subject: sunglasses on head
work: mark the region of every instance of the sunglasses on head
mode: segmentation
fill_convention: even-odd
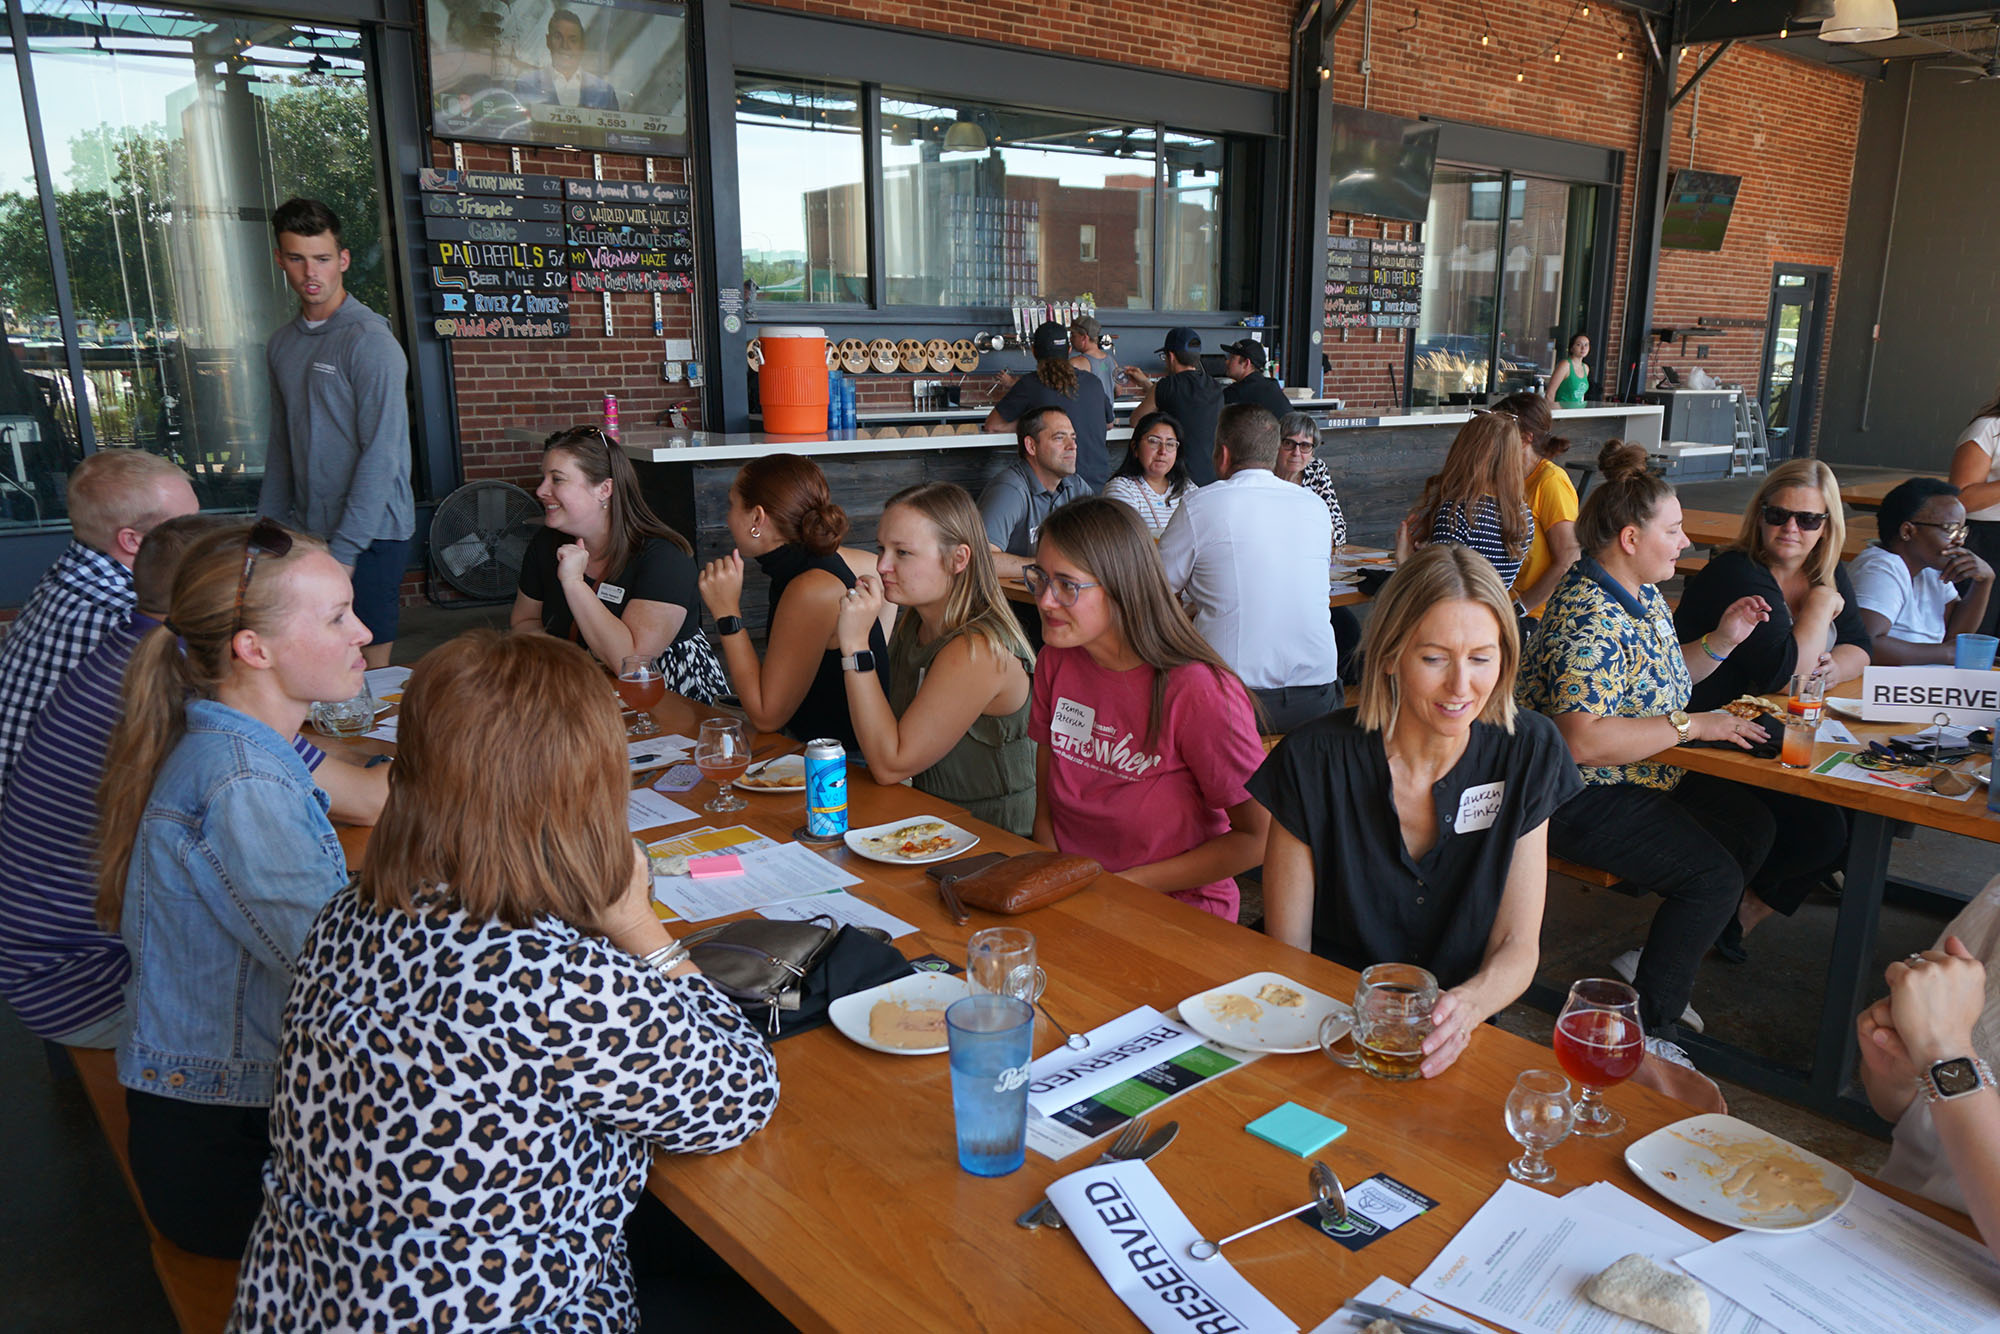
[[[1789,521],[1795,521],[1802,532],[1813,532],[1819,530],[1829,518],[1828,512],[1818,512],[1789,509],[1766,503],[1762,508],[1761,515],[1763,523],[1774,528],[1781,528]]]
[[[243,629],[245,601],[253,575],[256,560],[261,554],[281,559],[291,551],[293,544],[293,534],[269,518],[260,518],[251,527],[246,542],[245,558],[235,598],[232,636]]]

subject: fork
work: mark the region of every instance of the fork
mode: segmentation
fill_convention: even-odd
[[[1146,1117],[1135,1117],[1119,1134],[1107,1149],[1092,1166],[1127,1160],[1140,1148],[1150,1127]],[[1016,1221],[1019,1226],[1032,1230],[1047,1224],[1059,1224],[1059,1218],[1051,1201],[1045,1196],[1039,1203],[1018,1217]]]

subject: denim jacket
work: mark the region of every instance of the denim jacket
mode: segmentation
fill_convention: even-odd
[[[186,706],[187,731],[160,769],[141,820],[127,882],[120,930],[134,964],[125,995],[134,1026],[118,1053],[118,1078],[128,1088],[192,1102],[246,1106],[272,1102],[282,1011],[307,930],[323,906],[348,881],[347,863],[327,814],[327,799],[291,745],[266,724],[219,702],[197,699]]]

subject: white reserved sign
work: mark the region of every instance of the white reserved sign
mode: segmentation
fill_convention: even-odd
[[[1032,1064],[1029,1104],[1039,1116],[1050,1116],[1199,1045],[1202,1037],[1150,1007],[1141,1007],[1089,1032],[1090,1046],[1079,1053],[1061,1045]]]
[[[1963,670],[1951,667],[1869,667],[1864,671],[1861,700],[1865,720],[1872,722],[1906,721],[1930,724],[1938,713],[1945,713],[1952,724],[1970,727],[1989,726],[2000,716],[2000,671]]]

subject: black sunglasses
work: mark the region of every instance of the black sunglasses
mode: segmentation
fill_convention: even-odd
[[[260,554],[282,559],[293,548],[293,534],[270,518],[260,518],[252,525],[247,538],[244,564],[236,593],[231,638],[243,629],[245,601],[254,571],[255,563]]]
[[[1781,528],[1789,521],[1795,520],[1801,532],[1813,532],[1819,530],[1828,519],[1830,513],[1787,509],[1766,503],[1762,508],[1761,515],[1763,523],[1774,528]]]

